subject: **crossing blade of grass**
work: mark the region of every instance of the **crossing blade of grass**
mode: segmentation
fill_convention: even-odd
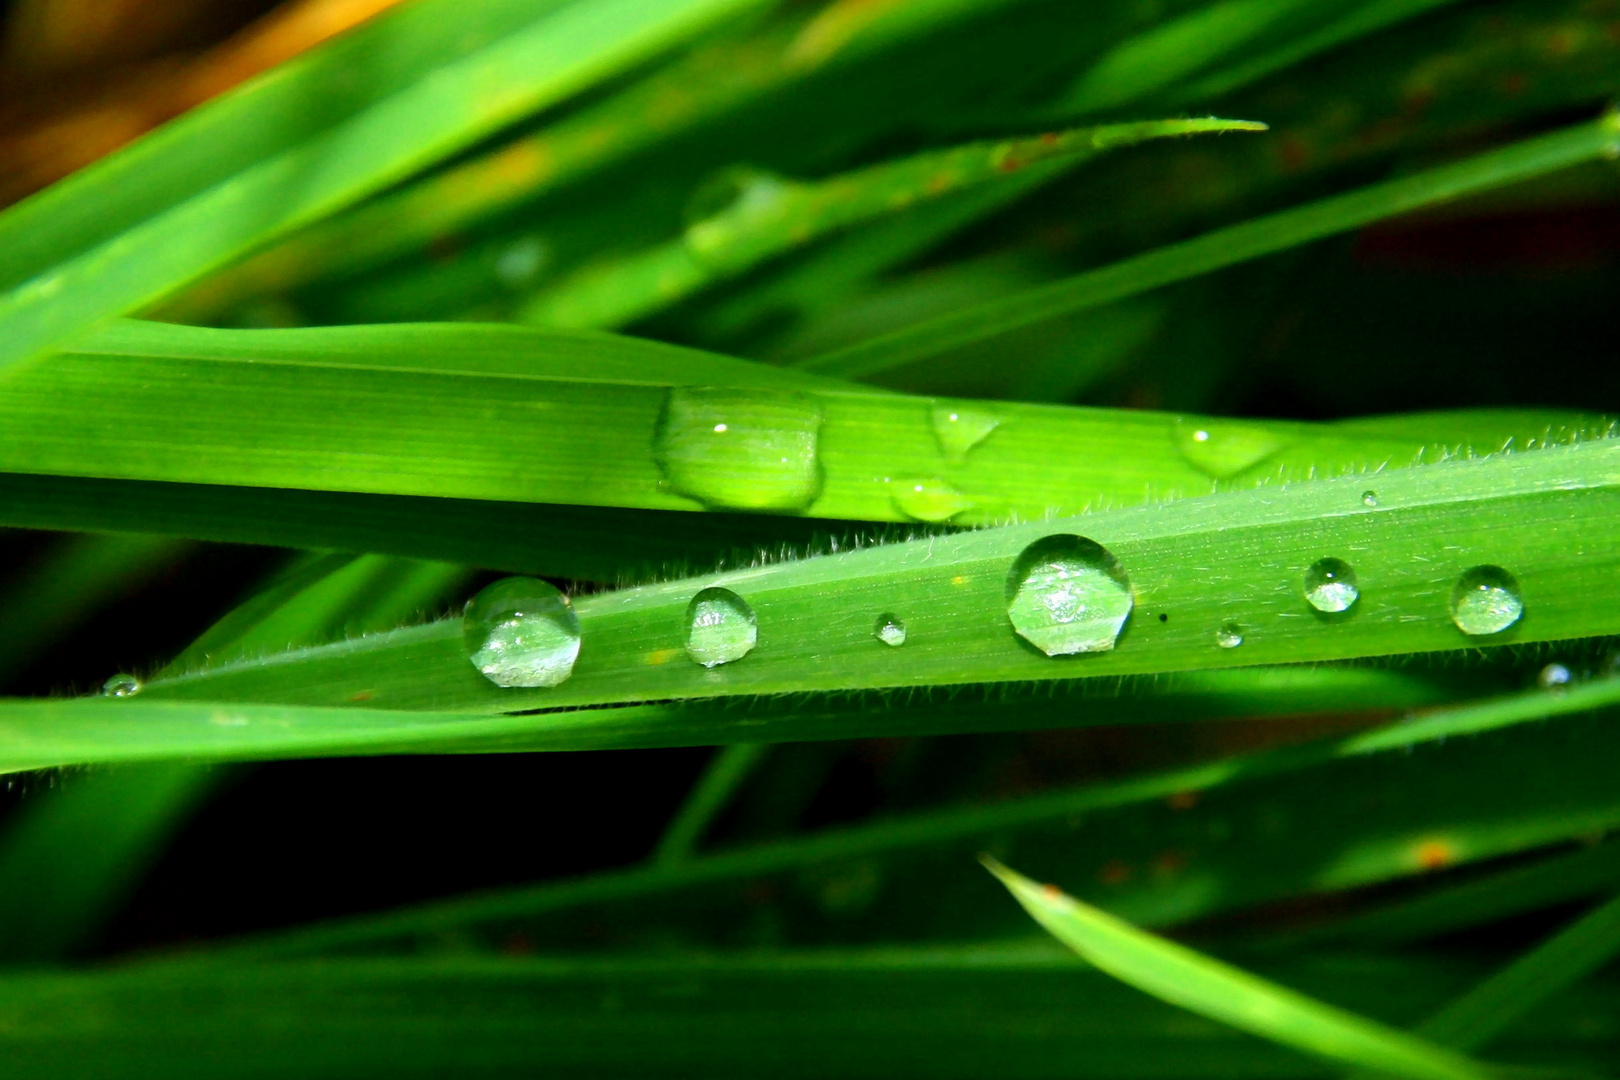
[[[380,18],[320,58],[253,82],[245,95],[231,95],[127,155],[116,154],[68,184],[0,217],[0,243],[12,255],[11,292],[0,300],[0,367],[60,345],[106,319],[145,306],[273,238],[321,218],[468,146],[514,120],[565,99],[730,16],[759,5],[756,0],[550,0],[538,7],[505,2],[471,15],[460,4],[432,0]],[[201,172],[207,179],[177,173],[230,122],[264,117],[272,132],[238,137],[246,146]],[[366,89],[307,110],[306,96],[361,71]],[[330,121],[319,129],[295,122],[289,137],[281,111],[291,106]]]
[[[0,471],[136,480],[672,510],[766,510],[854,520],[975,524],[1043,517],[1185,493],[1404,465],[1456,453],[1494,451],[1513,438],[1573,439],[1607,431],[1606,420],[1536,412],[1508,422],[1490,413],[1462,445],[1452,440],[1466,417],[1447,427],[1443,442],[1301,423],[1208,421],[1149,412],[914,398],[686,349],[591,332],[445,324],[236,332],[127,321],[0,383],[0,420],[11,435],[0,447]],[[740,450],[715,442],[708,426],[687,431],[683,419],[719,409]],[[975,429],[971,438],[953,430],[965,412]],[[781,469],[757,450],[780,446]]]
[[[1262,256],[1341,233],[1426,206],[1446,202],[1611,155],[1620,145],[1620,113],[1611,112],[1598,122],[1578,125],[1407,177],[1392,180],[1231,226],[1046,285],[1015,296],[990,302],[799,363],[803,369],[845,378],[862,378],[1062,314],[1104,304]]]
[[[1488,1068],[1435,1044],[1308,997],[1170,941],[1155,936],[1066,895],[1054,886],[1042,886],[986,856],[982,861],[1036,921],[1075,952],[1105,972],[1153,996],[1196,1013],[1312,1055],[1386,1075],[1425,1080],[1484,1080],[1494,1075]]]
[[[726,806],[731,797],[770,748],[764,743],[737,743],[719,750],[705,769],[659,840],[652,857],[653,863],[667,865],[689,858],[705,832]]]
[[[362,692],[376,707],[454,709],[479,712],[772,693],[1079,678],[1379,656],[1606,635],[1620,631],[1620,611],[1605,601],[1602,583],[1620,569],[1620,541],[1611,525],[1620,508],[1620,442],[1604,441],[1548,449],[1244,492],[1232,492],[1074,518],[960,533],[592,595],[575,602],[583,643],[571,676],[558,687],[530,690],[495,687],[469,664],[459,619],[154,681],[147,692],[168,698],[343,705]],[[1074,655],[1046,655],[1014,631],[1018,599],[1032,591],[1018,562],[1038,543],[1079,544],[1098,544],[1112,576],[1087,588],[1085,604],[1111,603],[1098,645]],[[686,657],[692,599],[705,588],[727,588],[747,603],[758,643],[742,660],[708,668]],[[1326,557],[1340,560],[1357,576],[1360,591],[1348,617],[1325,617],[1305,599],[1307,574]],[[1456,620],[1477,572],[1488,575],[1521,616],[1494,634],[1466,634]],[[874,636],[875,619],[888,612],[908,627],[904,647],[890,648]]]
[[[1072,129],[1031,138],[985,141],[924,153],[812,182],[762,175],[740,176],[726,206],[688,227],[681,239],[582,272],[534,296],[520,311],[520,321],[552,326],[616,328],[676,302],[716,282],[737,276],[769,259],[865,221],[884,218],[910,206],[997,182],[1027,167],[1059,159],[1073,165],[1112,149],[1156,139],[1212,132],[1265,130],[1263,123],[1214,119],[1164,120]]]

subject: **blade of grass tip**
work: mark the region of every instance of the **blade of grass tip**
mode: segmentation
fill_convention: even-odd
[[[726,208],[688,227],[681,239],[580,273],[536,295],[519,310],[518,320],[551,326],[608,328],[620,326],[678,301],[714,283],[737,276],[767,260],[864,221],[882,218],[908,207],[1002,179],[1025,168],[1054,159],[1067,159],[1073,164],[1112,149],[1154,139],[1209,132],[1266,130],[1262,123],[1213,119],[1166,120],[1074,129],[1023,139],[982,141],[879,164],[811,183],[758,174],[742,175]]]
[[[799,363],[803,369],[844,378],[866,377],[1049,318],[1106,303],[1351,230],[1404,213],[1620,153],[1620,112],[1611,111],[1596,123],[1581,124],[1410,176],[1377,184],[1225,228],[1070,277],[1014,296],[984,304]]]
[[[708,829],[770,749],[768,745],[757,743],[738,743],[719,749],[706,767],[659,840],[652,857],[653,865],[668,865],[688,859]]]
[[[1432,1043],[1311,998],[1147,932],[1070,897],[1053,886],[1042,886],[984,855],[981,860],[1041,926],[1093,965],[1150,995],[1238,1029],[1327,1060],[1414,1080],[1489,1080],[1493,1075],[1488,1068]]]
[[[272,239],[341,209],[483,138],[506,124],[571,96],[723,20],[760,5],[761,0],[576,0],[549,3],[525,26],[515,27],[469,55],[430,65],[419,77],[322,131],[243,163],[237,172],[206,189],[186,191],[169,202],[67,250],[0,217],[0,237],[19,233],[34,255],[17,263],[22,279],[0,302],[0,367],[60,345],[106,319],[145,306]],[[70,190],[113,201],[113,210],[64,195],[41,200],[48,210],[20,208],[20,217],[42,234],[57,226],[50,216],[83,213],[98,221],[124,217],[125,187],[99,188],[90,180]],[[442,31],[464,17],[449,0],[429,5],[409,5],[373,23],[382,42],[402,12],[414,21],[426,8],[440,17],[439,37],[453,43],[457,36]],[[91,168],[103,177],[117,172],[117,163]],[[169,158],[179,137],[161,140]],[[369,26],[356,31],[367,42]],[[359,71],[370,66],[362,52]]]

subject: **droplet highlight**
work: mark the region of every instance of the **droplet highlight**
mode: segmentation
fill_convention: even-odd
[[[1063,533],[1038,540],[1025,549],[1015,561],[1007,583],[1008,616],[1016,633],[1050,657],[1112,650],[1135,604],[1128,578],[1110,551],[1088,538]]]
[[[1242,628],[1238,623],[1229,621],[1222,624],[1216,632],[1216,642],[1219,647],[1225,649],[1231,649],[1239,647],[1245,642]]]
[[[818,497],[823,483],[817,449],[823,411],[813,397],[795,392],[709,388],[673,388],[667,396],[654,439],[653,456],[670,488],[711,508],[759,511],[803,511]]]
[[[935,402],[931,408],[931,420],[936,439],[946,460],[953,464],[964,464],[972,451],[986,439],[1002,422],[1002,416],[980,405],[964,402]]]
[[[1227,421],[1213,421],[1182,418],[1175,423],[1172,436],[1178,451],[1193,465],[1215,479],[1228,479],[1256,466],[1285,447],[1288,443],[1274,432],[1262,427]]]
[[[1363,492],[1361,499],[1364,506],[1371,507],[1375,507],[1379,505],[1379,499],[1377,493],[1371,489]]]
[[[748,654],[757,644],[757,619],[751,607],[736,593],[722,587],[710,587],[698,593],[688,605],[686,650],[691,659],[708,669],[739,660]]]
[[[901,478],[891,482],[892,501],[900,513],[916,521],[935,523],[944,522],[975,505],[973,501],[947,482],[936,478]]]
[[[1349,564],[1337,558],[1326,557],[1312,564],[1305,575],[1304,591],[1307,602],[1318,612],[1333,614],[1348,611],[1360,599],[1355,572]]]
[[[126,673],[120,673],[112,676],[105,681],[102,688],[103,695],[113,697],[129,697],[134,696],[140,692],[143,686],[142,682],[137,676]]]
[[[877,617],[873,635],[884,644],[893,647],[899,647],[905,643],[907,636],[907,631],[904,622],[896,616],[890,613],[885,613]]]
[[[1551,663],[1544,666],[1538,674],[1537,681],[1541,688],[1549,690],[1557,690],[1567,687],[1573,680],[1573,674],[1567,666],[1559,663]]]
[[[1484,636],[1499,633],[1514,625],[1522,616],[1524,608],[1517,581],[1509,572],[1499,566],[1485,565],[1472,568],[1462,574],[1453,588],[1451,600],[1451,617],[1462,632],[1471,636]]]
[[[468,601],[463,618],[464,643],[473,666],[491,682],[502,687],[553,687],[570,678],[579,653],[581,637],[578,618],[566,596],[548,582],[528,577],[509,577],[490,584]]]

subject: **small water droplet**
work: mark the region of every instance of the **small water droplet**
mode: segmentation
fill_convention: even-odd
[[[1000,415],[979,405],[965,402],[935,402],[931,408],[931,418],[936,438],[945,457],[951,464],[962,464],[966,462],[971,451],[986,439],[1003,421]]]
[[[739,660],[750,652],[757,644],[757,619],[751,607],[736,593],[722,587],[710,587],[699,592],[689,604],[687,614],[688,631],[686,647],[689,656],[704,667],[709,668]]]
[[[1222,624],[1216,632],[1216,644],[1223,649],[1230,649],[1239,647],[1245,642],[1241,626],[1235,622],[1229,621]]]
[[[794,392],[706,388],[676,388],[669,391],[655,436],[652,454],[672,489],[713,509],[800,511],[812,504],[821,491],[821,467],[817,456],[822,410],[812,397]]]
[[[1342,560],[1330,556],[1316,561],[1307,571],[1304,582],[1305,596],[1309,604],[1317,611],[1330,614],[1344,612],[1350,609],[1359,599],[1356,575],[1352,567]]]
[[[897,647],[902,645],[906,642],[907,632],[904,622],[892,613],[885,613],[877,617],[874,633],[878,640],[891,647]]]
[[[1028,546],[1015,561],[1007,583],[1008,616],[1016,632],[1050,657],[1112,650],[1131,612],[1134,601],[1128,577],[1108,549],[1087,538],[1068,534],[1059,534],[1043,538]]]
[[[974,506],[974,502],[945,481],[935,478],[901,478],[891,481],[892,501],[901,513],[917,521],[930,522],[944,522],[959,513]]]
[[[1361,498],[1363,505],[1370,507],[1375,507],[1379,505],[1379,499],[1376,492],[1372,490],[1363,491]]]
[[[1573,679],[1572,673],[1568,667],[1559,663],[1550,663],[1543,667],[1539,673],[1537,680],[1540,687],[1550,690],[1566,687]]]
[[[1454,622],[1466,635],[1477,636],[1496,634],[1514,625],[1523,615],[1523,604],[1516,579],[1505,569],[1491,564],[1472,568],[1461,575],[1453,589],[1451,600],[1451,614]]]
[[[580,647],[580,623],[567,598],[551,584],[535,578],[509,577],[488,585],[468,602],[463,617],[463,638],[471,662],[487,679],[501,687],[553,687],[570,678]]]
[[[523,237],[508,245],[497,258],[494,267],[495,275],[502,285],[512,289],[520,289],[532,283],[549,258],[549,250],[546,244],[536,237]]]
[[[103,695],[114,697],[131,697],[139,693],[143,686],[142,681],[135,675],[124,673],[114,675],[107,679],[102,688]]]
[[[703,261],[721,265],[732,261],[749,262],[759,246],[756,237],[769,222],[780,215],[798,184],[779,175],[748,167],[736,167],[721,171],[699,186],[685,207],[685,243],[692,255]]]
[[[1178,451],[1193,465],[1216,479],[1226,479],[1237,475],[1265,460],[1286,446],[1286,440],[1267,428],[1228,421],[1193,420],[1184,418],[1177,421],[1173,428],[1172,436]]]

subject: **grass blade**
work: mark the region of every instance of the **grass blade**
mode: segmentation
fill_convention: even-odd
[[[705,832],[723,810],[736,790],[747,778],[769,749],[768,745],[757,743],[737,743],[718,751],[699,778],[660,839],[652,856],[653,864],[668,865],[689,858]]]
[[[1117,978],[1153,996],[1237,1028],[1318,1057],[1414,1080],[1488,1080],[1490,1070],[1439,1046],[1308,997],[1141,930],[1102,911],[1068,897],[1053,886],[1042,886],[985,856],[984,863],[1038,923],[1088,961]]]

